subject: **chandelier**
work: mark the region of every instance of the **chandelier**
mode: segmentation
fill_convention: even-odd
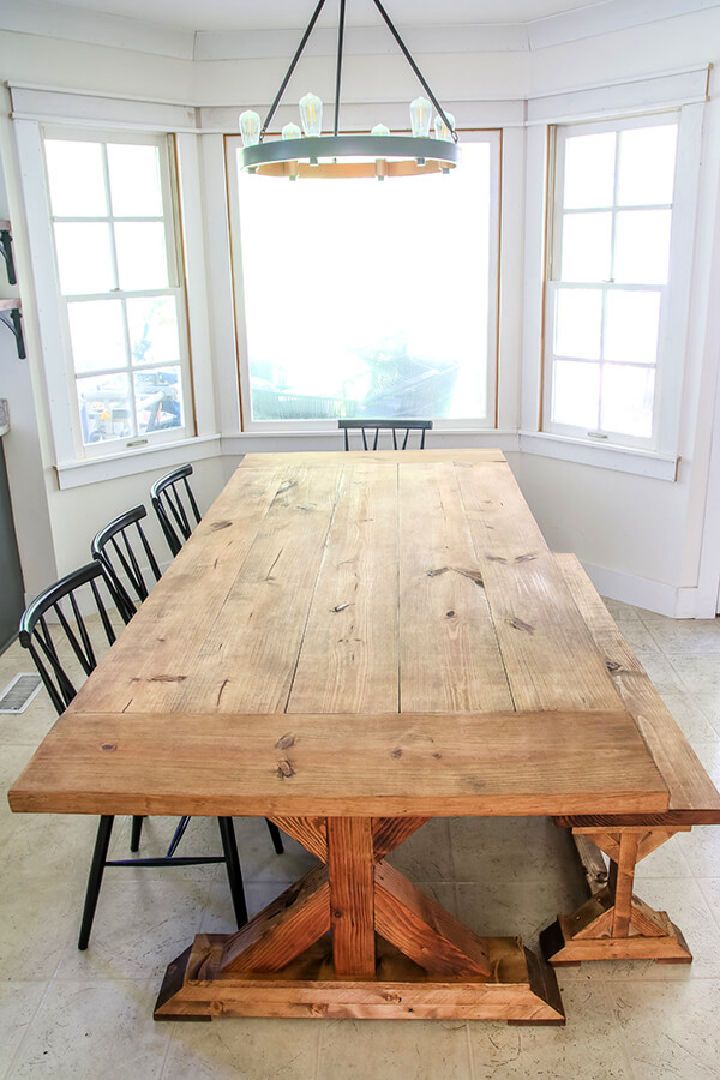
[[[354,178],[408,176],[450,171],[457,163],[457,137],[454,117],[443,109],[427,83],[380,0],[372,0],[427,95],[416,98],[409,106],[412,135],[395,135],[384,124],[377,124],[369,134],[339,134],[340,103],[344,42],[346,0],[340,0],[338,30],[333,134],[322,134],[323,102],[314,94],[307,92],[299,102],[301,127],[294,123],[284,125],[280,138],[266,139],[267,132],[283,95],[326,1],[319,0],[271,106],[262,124],[258,113],[248,110],[240,114],[239,123],[243,146],[238,155],[239,167],[249,173],[290,178]]]

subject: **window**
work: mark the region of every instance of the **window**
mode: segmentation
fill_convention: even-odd
[[[447,427],[494,426],[497,343],[499,132],[484,132],[462,137],[462,166],[450,174],[380,182],[375,179],[295,181],[237,174],[237,139],[228,139],[237,306],[242,315],[239,331],[245,427],[334,427],[337,417],[429,417]]]
[[[665,357],[663,329],[667,315],[671,230],[676,170],[677,116],[668,114],[628,121],[559,127],[555,129],[554,184],[549,236],[549,267],[546,295],[545,379],[542,426],[547,431],[638,447],[657,448],[659,427],[658,385]]]
[[[103,137],[47,132],[44,141],[49,195],[69,373],[72,383],[73,419],[78,452],[82,457],[188,435],[188,378],[185,299],[179,276],[168,139],[140,135]]]

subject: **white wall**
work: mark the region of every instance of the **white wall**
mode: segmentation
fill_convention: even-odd
[[[510,462],[553,549],[577,551],[606,593],[673,614],[709,614],[720,569],[720,553],[702,547],[718,367],[717,283],[720,278],[720,246],[715,243],[720,176],[720,105],[715,82],[704,120],[703,170],[700,179],[700,214],[693,273],[693,304],[686,380],[682,398],[681,463],[676,484],[515,451]],[[714,62],[720,52],[720,10],[716,8],[529,52],[423,52],[416,57],[439,96],[466,126],[491,124],[518,114],[507,103],[521,98]],[[239,107],[268,105],[286,66],[287,56],[194,61],[181,55],[164,56],[7,31],[0,33],[1,78],[17,81],[203,106],[206,122],[233,117]],[[20,549],[33,582],[64,571],[86,558],[90,536],[110,516],[136,501],[145,501],[154,470],[60,492],[49,446],[41,375],[32,356],[21,385],[10,384],[11,404],[20,418],[32,399],[40,428],[27,436],[36,459],[32,497],[47,525],[33,539],[23,526]],[[348,57],[342,86],[349,116],[390,120],[401,114],[418,88],[398,55],[390,54]],[[206,223],[216,237],[208,251],[215,377],[224,388],[234,386],[230,296],[217,300],[217,276],[227,264],[227,252],[213,253],[226,209],[218,203],[218,137],[207,134],[203,168],[207,188]],[[309,87],[332,99],[332,58],[321,54],[304,60],[287,93],[291,101]],[[243,443],[235,438],[226,442],[228,456],[196,463],[197,489],[205,506],[218,490]],[[21,215],[19,189],[11,158],[10,122],[0,119],[0,146],[7,163],[10,200]],[[522,214],[523,178],[511,177],[514,195],[503,211],[517,223]],[[514,300],[503,307],[507,326],[521,327],[523,314]],[[508,335],[512,373],[519,371],[520,334]],[[25,483],[8,456],[13,490]],[[512,231],[516,259],[522,256],[521,229]],[[32,323],[32,293],[26,281],[22,291]],[[262,444],[268,449],[288,445],[279,440]],[[233,414],[218,401],[219,416]],[[522,170],[522,139],[517,153]]]

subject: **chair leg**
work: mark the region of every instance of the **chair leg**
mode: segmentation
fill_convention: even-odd
[[[132,853],[138,853],[140,841],[144,818],[143,816],[133,816],[132,820],[131,839],[130,849]]]
[[[219,817],[218,822],[220,830],[223,851],[234,910],[238,928],[244,926],[248,920],[246,904],[241,870],[232,817]]]
[[[273,822],[266,818],[266,823],[268,827],[272,841],[276,854],[280,855],[284,853],[284,847],[281,833],[277,826]]]
[[[97,832],[88,881],[78,944],[78,949],[83,950],[88,947],[90,935],[103,876],[114,819],[112,816],[101,816]]]
[[[179,820],[169,846],[166,853],[167,858],[173,857],[186,830],[191,819],[189,816],[182,816]]]

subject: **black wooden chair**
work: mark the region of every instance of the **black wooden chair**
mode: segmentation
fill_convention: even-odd
[[[91,594],[83,598],[97,613],[108,645],[113,646],[116,636],[111,617],[112,608],[103,601],[102,590],[108,587],[100,562],[94,561],[68,575],[47,589],[28,606],[20,621],[19,640],[30,653],[58,715],[63,713],[78,692],[71,679],[89,675],[97,665],[96,649],[76,595],[85,585]],[[154,867],[225,863],[238,927],[247,923],[247,910],[232,817],[218,817],[223,854],[219,856],[165,857],[108,860],[107,856],[114,820],[113,816],[104,815],[100,818],[90,869],[78,944],[79,949],[87,949],[105,867],[117,866]],[[143,818],[135,815],[132,821],[131,852],[138,851]],[[63,637],[69,649],[59,647]],[[178,846],[173,837],[172,852]],[[124,623],[129,620],[120,612]]]
[[[425,442],[426,432],[433,428],[433,420],[377,420],[363,419],[359,420],[341,419],[338,423],[338,428],[344,432],[344,448],[347,452],[351,449],[349,435],[350,431],[357,430],[361,431],[362,449],[367,450],[377,450],[380,432],[389,430],[392,434],[393,450],[408,450],[408,443],[411,431],[420,431],[419,449],[425,449]],[[404,432],[404,437],[400,446],[398,446],[398,432]],[[368,446],[368,436],[374,431],[372,446]]]
[[[136,612],[138,603],[142,603],[149,594],[145,574],[150,574],[159,582],[161,575],[156,558],[140,522],[146,517],[146,508],[141,503],[113,520],[97,533],[91,543],[92,557],[101,564],[116,607],[127,622]]]
[[[193,472],[192,465],[188,463],[173,470],[155,482],[151,488],[151,501],[159,520],[160,524],[173,556],[178,555],[184,541],[190,538],[194,526],[191,522],[191,513],[196,525],[202,520],[188,478]],[[189,504],[189,509],[184,502]]]

